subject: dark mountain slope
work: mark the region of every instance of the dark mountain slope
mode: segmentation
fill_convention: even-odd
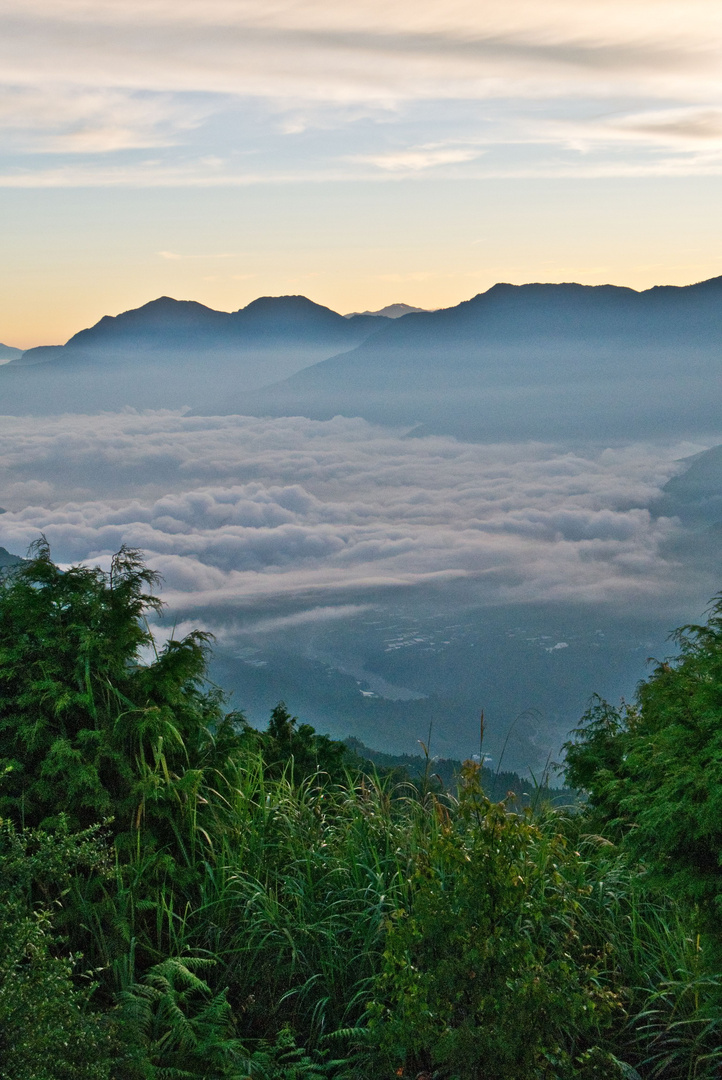
[[[696,529],[704,529],[710,526],[722,527],[722,446],[718,445],[706,451],[695,455],[680,462],[680,472],[664,485],[662,495],[653,508],[659,514],[678,516],[686,526]],[[719,549],[717,545],[717,558]]]
[[[195,343],[200,339],[227,338],[230,314],[214,310],[194,301],[178,301],[165,296],[152,301],[140,308],[127,311],[115,316],[105,316],[95,325],[74,335],[65,346],[70,349],[83,349],[121,347],[131,344],[136,347],[143,345],[150,348],[167,348],[175,346],[185,346],[191,341]]]
[[[392,377],[387,363],[438,370],[450,358],[458,365],[475,367],[482,378],[494,365],[494,358],[504,361],[502,370],[508,374],[508,359],[518,354],[526,375],[534,372],[536,359],[548,352],[557,353],[582,346],[607,353],[611,349],[624,351],[684,349],[722,349],[722,278],[686,288],[657,287],[644,293],[611,286],[592,287],[572,284],[511,286],[501,284],[455,307],[434,312],[413,313],[387,323],[377,334],[346,355],[332,358],[293,378],[293,386],[309,386],[353,373],[355,380],[373,382],[369,373],[384,370]]]
[[[356,315],[349,319],[302,296],[262,297],[230,316],[235,330],[261,338],[270,335],[279,336],[283,335],[296,341],[315,339],[323,334],[329,340],[336,339],[346,344],[359,342],[380,330],[386,319],[364,315]]]
[[[76,333],[64,346],[42,347],[29,350],[18,360],[11,362],[16,365],[54,361],[84,355],[89,359],[106,355],[126,358],[138,353],[171,353],[197,351],[245,351],[250,348],[304,345],[322,349],[352,347],[380,329],[384,321],[360,316],[348,319],[301,296],[261,297],[244,308],[232,313],[215,310],[193,301],[178,301],[168,297],[161,297],[139,308],[124,312],[117,316],[105,316],[94,326]]]
[[[275,381],[347,348],[351,349],[385,324],[385,318],[357,317],[350,320],[301,296],[262,297],[237,312],[219,312],[197,303],[163,297],[117,316],[105,316],[94,326],[75,334],[65,345],[33,348],[0,369],[0,412],[46,413],[113,409],[129,405],[141,408],[208,408],[214,402]]]
[[[474,437],[536,437],[621,435],[636,427],[661,432],[670,428],[689,431],[717,429],[722,405],[722,277],[688,287],[658,287],[641,293],[613,286],[549,285],[499,285],[456,307],[439,311],[409,314],[388,324],[360,346],[302,371],[277,385],[228,403],[228,410],[280,414],[295,412],[316,417],[353,413],[383,422],[427,425],[430,429]]]
[[[322,419],[339,413],[468,438],[618,438],[718,432],[722,410],[722,277],[687,287],[661,286],[639,293],[627,288],[570,284],[499,285],[455,307],[389,319],[372,316],[346,318],[303,297],[264,297],[235,313],[218,312],[198,304],[164,297],[76,334],[66,346],[34,350],[0,368],[0,412],[55,412],[140,407],[189,407],[203,413],[301,414]]]
[[[24,564],[26,560],[19,556],[12,554],[5,547],[0,547],[0,572]]]

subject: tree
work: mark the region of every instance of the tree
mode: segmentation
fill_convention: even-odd
[[[390,1075],[438,1074],[465,1080],[532,1080],[622,1076],[618,1063],[597,1044],[620,1004],[600,977],[605,955],[582,937],[582,903],[588,891],[580,856],[566,844],[553,813],[534,822],[530,809],[517,816],[503,803],[493,803],[481,792],[480,766],[468,761],[463,768],[458,810],[454,814],[434,800],[434,820],[409,876],[408,900],[388,920],[380,977],[376,981],[376,997],[370,1006],[371,1036],[378,1043],[380,1071]]]
[[[273,708],[266,731],[260,732],[248,727],[246,731],[246,741],[255,744],[262,754],[267,775],[277,777],[290,767],[293,780],[297,783],[316,773],[322,773],[334,780],[344,779],[346,760],[349,756],[343,743],[317,733],[311,725],[298,722],[298,717],[292,716],[282,700]]]
[[[647,864],[653,876],[666,890],[698,906],[707,926],[719,937],[719,918],[722,913],[722,597],[715,598],[707,624],[684,626],[673,635],[680,651],[676,659],[659,663],[649,678],[639,686],[636,703],[617,710],[597,699],[566,749],[566,776],[570,785],[587,790],[592,809],[623,838],[626,846]]]
[[[180,819],[194,814],[203,773],[217,767],[232,749],[240,746],[233,715],[224,716],[221,695],[204,689],[208,635],[196,632],[157,651],[146,618],[160,609],[160,602],[150,591],[158,580],[137,552],[123,547],[113,559],[110,571],[78,565],[63,571],[53,564],[46,540],[34,544],[29,562],[5,575],[0,585],[0,769],[6,773],[0,796],[0,813],[22,825],[51,827],[62,813],[71,828],[83,828],[112,817],[114,835],[133,834],[141,829],[156,835],[159,846],[172,841]]]

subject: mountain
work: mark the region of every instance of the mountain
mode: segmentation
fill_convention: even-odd
[[[0,377],[0,411],[56,412],[107,409],[125,406],[207,408],[230,393],[237,394],[276,381],[343,350],[354,348],[388,321],[380,317],[356,316],[349,319],[302,296],[262,297],[236,312],[217,311],[198,303],[164,297],[116,316],[106,316],[93,326],[74,335],[63,345],[32,348],[2,367]]]
[[[410,312],[394,319],[366,313],[347,318],[300,296],[264,297],[235,312],[219,312],[197,303],[164,297],[78,332],[64,346],[36,348],[0,367],[0,412],[59,413],[123,408],[183,408],[207,414],[303,415],[321,419],[344,413],[411,429],[417,438],[440,433],[471,439],[618,439],[718,433],[722,404],[722,277],[685,287],[660,286],[641,292],[622,287],[563,284],[498,285],[450,309]]]
[[[0,343],[0,363],[4,363],[8,361],[15,360],[22,356],[22,350],[5,345]]]
[[[42,347],[28,350],[14,363],[18,365],[53,362],[82,356],[91,359],[123,357],[196,351],[240,352],[294,346],[305,346],[326,352],[330,348],[353,347],[380,328],[378,322],[361,315],[348,319],[301,296],[261,297],[244,308],[232,313],[214,310],[194,301],[178,301],[168,297],[161,297],[139,308],[114,316],[105,316],[94,326],[75,334],[64,346]]]
[[[632,431],[654,435],[718,430],[722,403],[722,277],[687,287],[656,287],[640,293],[623,287],[568,284],[498,285],[453,308],[409,314],[388,323],[354,349],[328,359],[237,402],[228,400],[228,410],[280,415],[294,412],[321,419],[338,413],[360,415],[374,421],[411,426],[472,438],[624,437]]]
[[[26,561],[21,557],[13,554],[7,551],[4,547],[0,547],[0,571],[17,566],[21,565]]]
[[[722,524],[722,446],[718,445],[706,451],[694,455],[679,462],[680,472],[665,484],[662,495],[653,508],[657,514],[679,517],[687,527],[704,530],[712,526],[718,534]]]
[[[376,311],[367,311],[360,313],[351,313],[346,315],[345,318],[350,319],[362,316],[386,317],[387,318],[396,319],[410,313],[419,312],[426,310],[421,308],[415,307],[402,303],[394,303]]]

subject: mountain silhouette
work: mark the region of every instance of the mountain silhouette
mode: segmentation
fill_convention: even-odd
[[[722,402],[722,277],[685,287],[660,286],[641,292],[622,287],[569,284],[498,285],[452,308],[410,314],[389,322],[359,346],[301,371],[275,385],[243,397],[242,410],[280,415],[294,412],[320,419],[341,413],[399,425],[423,424],[427,429],[476,438],[586,436],[620,435],[637,426],[649,430],[717,430]],[[240,403],[228,400],[228,411],[239,411]]]
[[[44,413],[109,410],[120,407],[209,409],[215,402],[276,381],[332,355],[355,346],[388,322],[385,318],[360,316],[349,319],[302,296],[262,297],[236,312],[220,312],[195,302],[162,297],[116,316],[106,316],[93,326],[74,334],[64,345],[34,347],[0,368],[0,411]]]
[[[722,404],[722,277],[684,287],[660,286],[640,292],[625,287],[560,284],[499,285],[447,310],[409,312],[396,319],[370,314],[347,318],[301,296],[262,297],[237,312],[219,312],[197,303],[163,297],[75,334],[64,346],[35,349],[0,367],[0,412],[49,413],[123,408],[187,408],[203,414],[302,415],[323,420],[340,413],[413,430],[417,438],[440,433],[475,439],[618,439],[718,433]]]
[[[325,351],[353,347],[380,328],[379,320],[360,315],[348,319],[302,296],[262,297],[235,312],[218,311],[193,301],[180,301],[164,296],[139,307],[114,316],[104,316],[92,327],[75,334],[62,346],[46,346],[27,350],[14,364],[22,365],[60,361],[68,358],[120,356],[126,358],[141,353],[166,353],[247,350],[251,348],[275,348],[301,345]]]
[[[679,462],[680,472],[669,480],[662,489],[662,494],[654,506],[655,514],[679,517],[685,525],[695,528],[715,526],[715,558],[719,556],[719,532],[722,527],[722,445],[717,445],[708,450],[694,455]]]
[[[378,316],[396,319],[410,313],[424,311],[424,309],[401,303],[394,303],[376,311],[369,311],[349,313],[345,317],[349,319],[361,316]]]
[[[0,571],[5,571],[11,568],[24,564],[26,560],[19,556],[12,554],[5,547],[0,547]]]

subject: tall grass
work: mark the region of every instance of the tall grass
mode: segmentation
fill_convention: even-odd
[[[605,840],[584,835],[584,819],[542,806],[513,813],[477,794],[471,803],[355,773],[335,784],[321,772],[296,781],[292,758],[280,775],[270,777],[260,754],[249,754],[218,774],[206,788],[191,827],[194,839],[178,847],[173,861],[165,851],[139,847],[101,881],[78,878],[75,894],[93,965],[105,969],[107,1002],[120,1002],[126,1017],[145,1017],[148,1061],[195,1060],[172,1025],[172,1015],[183,1017],[188,1039],[216,1024],[217,1076],[324,1074],[355,1069],[381,1078],[404,1067],[404,1049],[392,1070],[382,1024],[372,1021],[381,1000],[394,1009],[388,964],[400,920],[416,919],[436,940],[408,958],[429,982],[440,977],[431,954],[456,965],[454,990],[478,1012],[475,1024],[486,1023],[488,1000],[474,1006],[473,979],[508,967],[509,994],[501,981],[496,1020],[502,1040],[523,993],[532,1004],[537,980],[555,970],[554,985],[538,999],[549,1030],[549,1046],[524,1073],[480,1071],[478,1063],[438,1072],[465,1080],[519,1080],[520,1076],[643,1077],[652,1080],[708,1080],[720,1071],[719,980],[710,974],[689,914],[649,889],[644,874]],[[488,970],[467,960],[465,950],[478,947],[482,924],[487,943],[495,940]],[[596,1013],[591,1025],[576,1008],[586,994]],[[408,1068],[424,1058],[408,1043]],[[487,878],[468,877],[469,857]],[[488,904],[487,890],[497,888],[497,908]],[[448,919],[439,906],[444,895],[450,903]],[[129,1069],[118,1080],[142,1075]]]
[[[722,1075],[722,977],[715,972],[714,952],[696,931],[696,914],[650,887],[646,871],[598,835],[577,837],[590,890],[584,905],[584,935],[606,949],[606,978],[624,1002],[623,1018],[612,1033],[615,1045],[649,1080],[707,1080]]]

